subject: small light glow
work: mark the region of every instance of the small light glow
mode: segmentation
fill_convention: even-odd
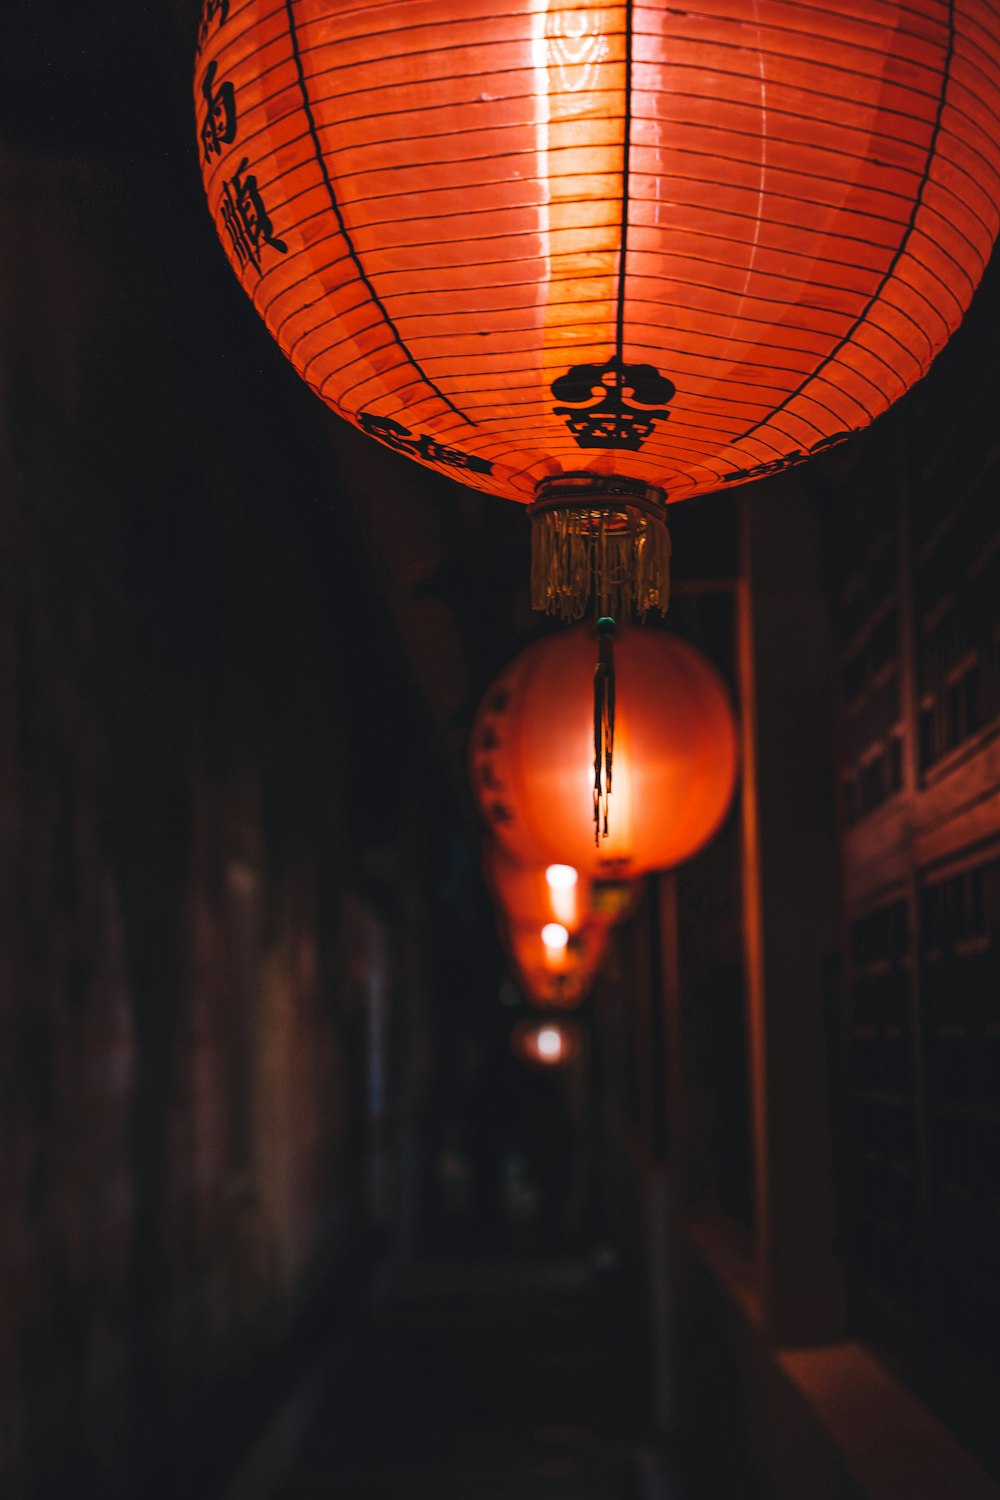
[[[538,1031],[536,1041],[537,1051],[541,1057],[553,1060],[559,1057],[562,1051],[562,1038],[560,1032],[554,1028],[548,1027]]]
[[[574,867],[563,864],[553,864],[547,867],[545,874],[549,888],[554,891],[563,891],[572,889],[577,884],[578,872]]]
[[[550,1015],[532,1020],[521,1020],[511,1032],[510,1043],[515,1056],[530,1067],[553,1070],[570,1064],[579,1056],[580,1044],[579,1028],[571,1021],[564,1022]]]
[[[547,949],[554,950],[561,950],[566,948],[569,938],[568,929],[559,923],[548,923],[542,928],[541,937]]]

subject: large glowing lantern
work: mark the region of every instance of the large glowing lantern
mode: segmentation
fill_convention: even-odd
[[[713,836],[726,815],[734,790],[737,766],[736,726],[727,688],[713,665],[691,645],[661,630],[624,628],[617,646],[617,694],[613,780],[609,789],[600,764],[601,786],[595,790],[595,728],[590,699],[595,632],[582,626],[541,639],[516,658],[489,690],[473,725],[469,768],[479,808],[496,838],[513,857],[541,863],[558,856],[587,875],[618,874],[632,876],[677,864],[691,856]],[[597,843],[587,809],[592,799],[601,818]],[[603,815],[610,805],[606,837]]]
[[[993,0],[703,0],[694,8],[659,0],[394,0],[204,0],[194,90],[205,189],[223,244],[248,295],[301,376],[333,410],[395,450],[481,489],[538,506],[535,595],[552,609],[579,614],[592,569],[603,569],[601,612],[666,602],[664,503],[779,470],[862,429],[922,375],[964,315],[997,233],[1000,195],[1000,9]]]

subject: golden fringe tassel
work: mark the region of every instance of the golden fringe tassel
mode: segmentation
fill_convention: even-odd
[[[643,619],[650,608],[665,612],[669,602],[671,544],[666,522],[646,510],[620,503],[611,507],[551,508],[532,515],[532,549],[531,582],[533,607],[568,621],[581,620],[592,597],[600,614],[623,620],[634,614]]]

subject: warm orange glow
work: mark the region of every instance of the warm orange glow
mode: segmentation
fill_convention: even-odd
[[[512,857],[542,863],[557,854],[591,877],[615,872],[630,877],[683,862],[710,840],[726,815],[734,791],[737,763],[736,727],[727,689],[714,667],[694,647],[660,630],[622,629],[616,647],[617,701],[613,776],[608,835],[595,848],[592,816],[594,631],[583,627],[540,639],[511,664],[489,691],[476,719],[471,740],[471,775],[479,807],[498,841]]]
[[[224,245],[249,297],[300,375],[332,409],[396,450],[485,490],[530,503],[537,480],[579,469],[642,480],[677,500],[787,466],[867,425],[925,372],[967,309],[997,233],[1000,186],[1000,11],[992,0],[887,0],[819,5],[796,0],[706,0],[694,9],[660,0],[443,0],[348,4],[332,0],[205,0],[195,78],[198,133],[207,198]]]
[[[514,957],[525,968],[540,967],[548,973],[574,973],[593,969],[603,957],[606,948],[607,928],[588,925],[578,930],[570,939],[567,933],[561,942],[548,940],[544,931],[533,926],[527,927],[501,923],[501,934]]]
[[[587,916],[586,892],[575,887],[553,891],[540,865],[522,865],[514,859],[493,839],[486,839],[483,848],[483,868],[489,890],[497,906],[511,926],[526,928],[536,926],[540,928],[550,922],[558,922],[570,933],[575,932]]]
[[[563,1049],[562,1033],[551,1026],[547,1026],[536,1033],[536,1044],[539,1055],[549,1060],[555,1060],[560,1057]]]
[[[547,1004],[568,1008],[578,1005],[590,991],[607,952],[608,930],[606,926],[588,924],[575,933],[565,946],[557,948],[547,946],[537,928],[501,924],[500,935],[510,955],[516,975],[529,1001],[535,1004]]]
[[[565,1011],[576,1009],[588,996],[596,980],[596,970],[576,971],[571,973],[550,971],[537,966],[523,967],[515,961],[512,966],[515,977],[528,1004],[538,1008],[550,1008]]]
[[[554,952],[560,952],[566,948],[569,940],[569,934],[566,928],[561,924],[553,922],[545,925],[541,931],[542,941],[547,949]]]
[[[581,906],[578,873],[572,866],[561,864],[551,864],[546,868],[545,875],[552,911],[555,917],[567,927],[571,927],[576,923]]]
[[[552,865],[548,869],[559,871],[554,885],[545,866],[536,864],[526,865],[513,858],[492,837],[484,841],[483,854],[484,874],[492,896],[508,923],[516,927],[541,927],[550,922],[557,922],[572,935],[588,922],[613,922],[625,915],[631,904],[631,889],[610,905],[604,898],[604,892],[566,865]]]
[[[579,1055],[581,1044],[579,1028],[572,1022],[561,1019],[546,1018],[542,1020],[522,1021],[511,1033],[511,1047],[517,1057],[528,1065],[543,1068],[563,1067],[574,1061]]]

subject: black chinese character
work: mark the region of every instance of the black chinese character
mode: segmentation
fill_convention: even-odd
[[[366,432],[396,450],[422,459],[431,463],[439,463],[484,474],[492,474],[492,462],[476,455],[472,455],[440,443],[428,434],[415,435],[412,431],[391,417],[365,412],[361,412],[358,418],[360,424]]]
[[[475,455],[471,455],[438,442],[428,435],[422,435],[416,445],[416,453],[429,462],[442,463],[476,472],[488,474],[492,472],[492,463]]]
[[[483,786],[490,792],[502,792],[504,788],[504,783],[498,776],[492,762],[487,762],[482,765],[480,772],[480,779]]]
[[[197,36],[196,50],[200,53],[203,47],[214,22],[218,19],[219,25],[224,24],[228,17],[229,5],[229,0],[205,0]]]
[[[216,91],[213,86],[218,64],[214,60],[207,65],[202,84],[202,93],[206,103],[206,117],[201,129],[201,138],[206,162],[212,155],[221,156],[223,145],[231,144],[235,138],[237,121],[234,88],[231,82],[223,82]]]
[[[391,417],[364,412],[359,414],[359,422],[365,432],[398,451],[411,455],[415,448],[412,431]]]
[[[233,177],[224,187],[221,208],[223,223],[241,267],[251,262],[259,272],[261,247],[266,244],[283,254],[287,252],[287,243],[274,235],[272,223],[263,204],[255,173],[244,175],[249,164],[244,157]]]

